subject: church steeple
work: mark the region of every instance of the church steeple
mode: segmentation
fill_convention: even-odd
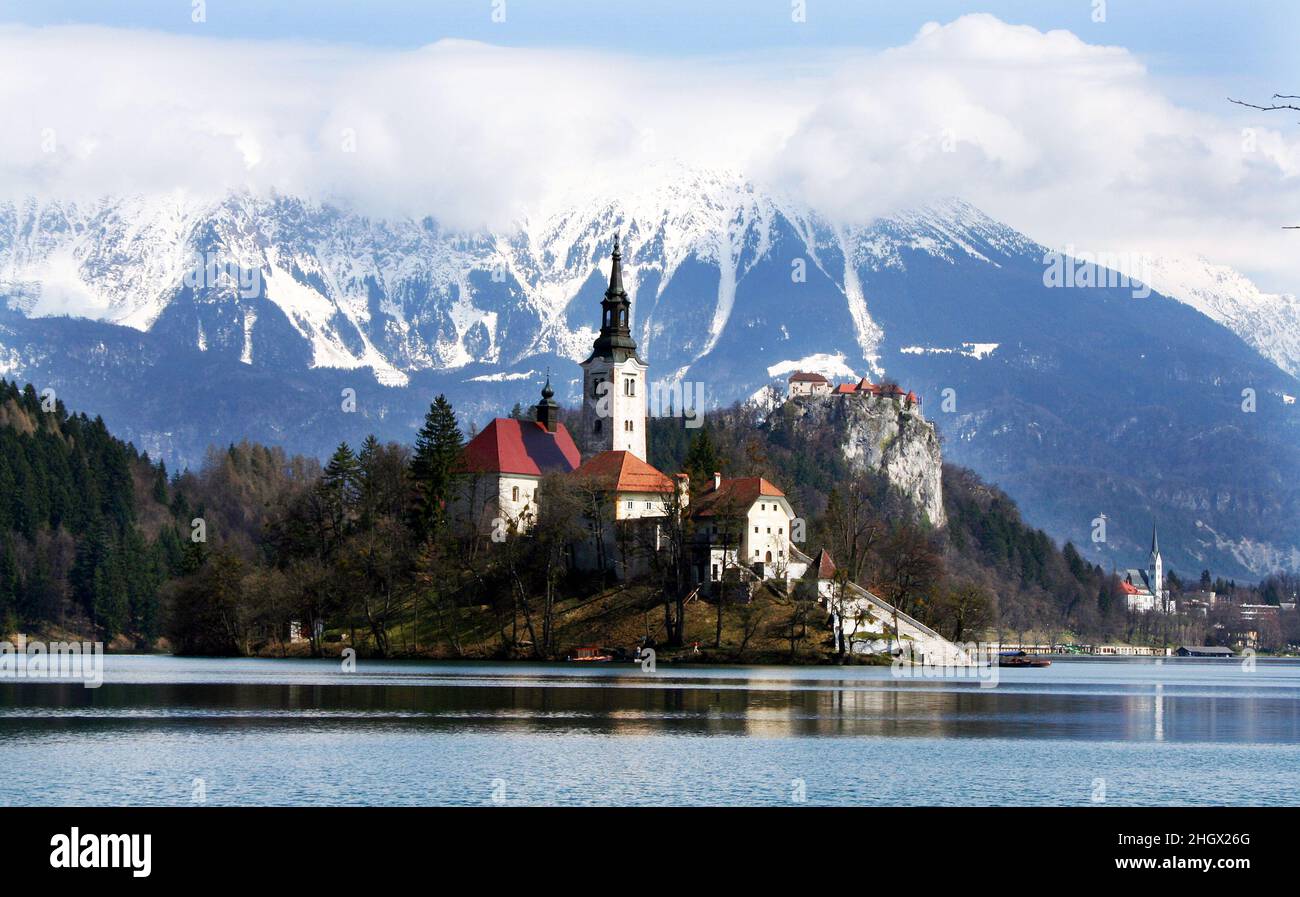
[[[1153,521],[1153,528],[1149,572],[1150,588],[1154,597],[1158,604],[1164,605],[1166,594],[1164,587],[1163,564],[1158,544],[1158,537],[1155,525]],[[1168,606],[1163,606],[1163,610],[1168,610]]]
[[[549,432],[553,433],[557,431],[559,412],[559,407],[553,398],[554,393],[551,386],[549,368],[546,381],[541,393],[541,400],[534,408],[534,420],[541,425]]]
[[[646,461],[646,426],[647,364],[638,356],[636,343],[631,336],[630,321],[631,303],[623,284],[621,239],[615,234],[609,283],[601,303],[602,313],[601,327],[591,354],[582,364],[583,372],[582,438],[590,452],[625,451]]]
[[[602,322],[599,335],[593,345],[593,352],[589,359],[606,358],[619,363],[630,357],[637,358],[637,347],[630,330],[630,320],[631,304],[623,284],[621,265],[622,258],[619,233],[615,233],[609,284],[602,301]]]

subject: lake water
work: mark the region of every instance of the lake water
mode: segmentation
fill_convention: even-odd
[[[670,668],[647,674],[640,667],[360,661],[356,672],[342,673],[338,661],[189,659],[151,656],[110,656],[102,688],[44,681],[0,679],[0,805],[232,804],[419,805],[563,804],[586,805],[817,805],[1011,805],[1300,804],[1300,662],[1261,661],[1250,671],[1237,661],[1059,659],[1047,669],[1001,670],[997,688],[981,688],[977,680],[896,679],[888,667],[808,668],[760,667]]]

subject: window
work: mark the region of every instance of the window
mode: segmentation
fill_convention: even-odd
[[[634,425],[633,421],[629,419],[624,422],[624,427],[625,431],[630,432],[634,431]]]
[[[512,501],[518,502],[519,498],[519,488],[516,486],[512,488]]]
[[[759,549],[754,549],[754,557],[757,558],[761,555]]]
[[[763,511],[767,510],[766,509],[766,505],[761,503],[760,508]]]
[[[635,396],[635,378],[625,378],[625,396]]]
[[[771,528],[769,527],[767,527],[766,531],[770,536],[771,532]]]
[[[754,528],[754,533],[757,534],[759,533],[759,528],[760,527],[756,526]]]
[[[602,420],[598,418],[594,421],[593,432],[599,434],[602,430]]]
[[[783,535],[783,527],[778,527],[778,535]]]
[[[627,500],[626,505],[627,509],[629,510],[633,509],[634,502],[631,500]]]
[[[647,501],[646,500],[645,505],[646,510],[651,510],[653,506],[651,501]]]
[[[599,398],[603,395],[602,387],[605,381],[601,378],[595,378],[593,381],[593,398]]]

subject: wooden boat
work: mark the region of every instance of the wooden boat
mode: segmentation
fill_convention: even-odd
[[[1025,651],[1016,651],[1014,652],[1004,652],[999,655],[998,667],[1021,668],[1038,668],[1050,666],[1052,661],[1041,657],[1028,655]]]
[[[611,662],[615,660],[615,655],[607,650],[599,646],[590,645],[576,647],[573,654],[566,658],[572,662]]]

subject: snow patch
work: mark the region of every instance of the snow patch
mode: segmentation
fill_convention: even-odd
[[[829,379],[857,380],[858,376],[848,364],[844,353],[818,353],[796,360],[787,360],[767,367],[767,373],[770,378],[782,378],[799,371],[822,374]]]
[[[539,372],[532,370],[524,372],[501,372],[490,374],[480,375],[469,378],[467,382],[501,382],[527,380],[537,376]]]
[[[964,342],[957,347],[927,347],[914,345],[900,348],[900,354],[924,355],[929,354],[956,354],[977,359],[990,357],[1000,344],[995,343]]]

